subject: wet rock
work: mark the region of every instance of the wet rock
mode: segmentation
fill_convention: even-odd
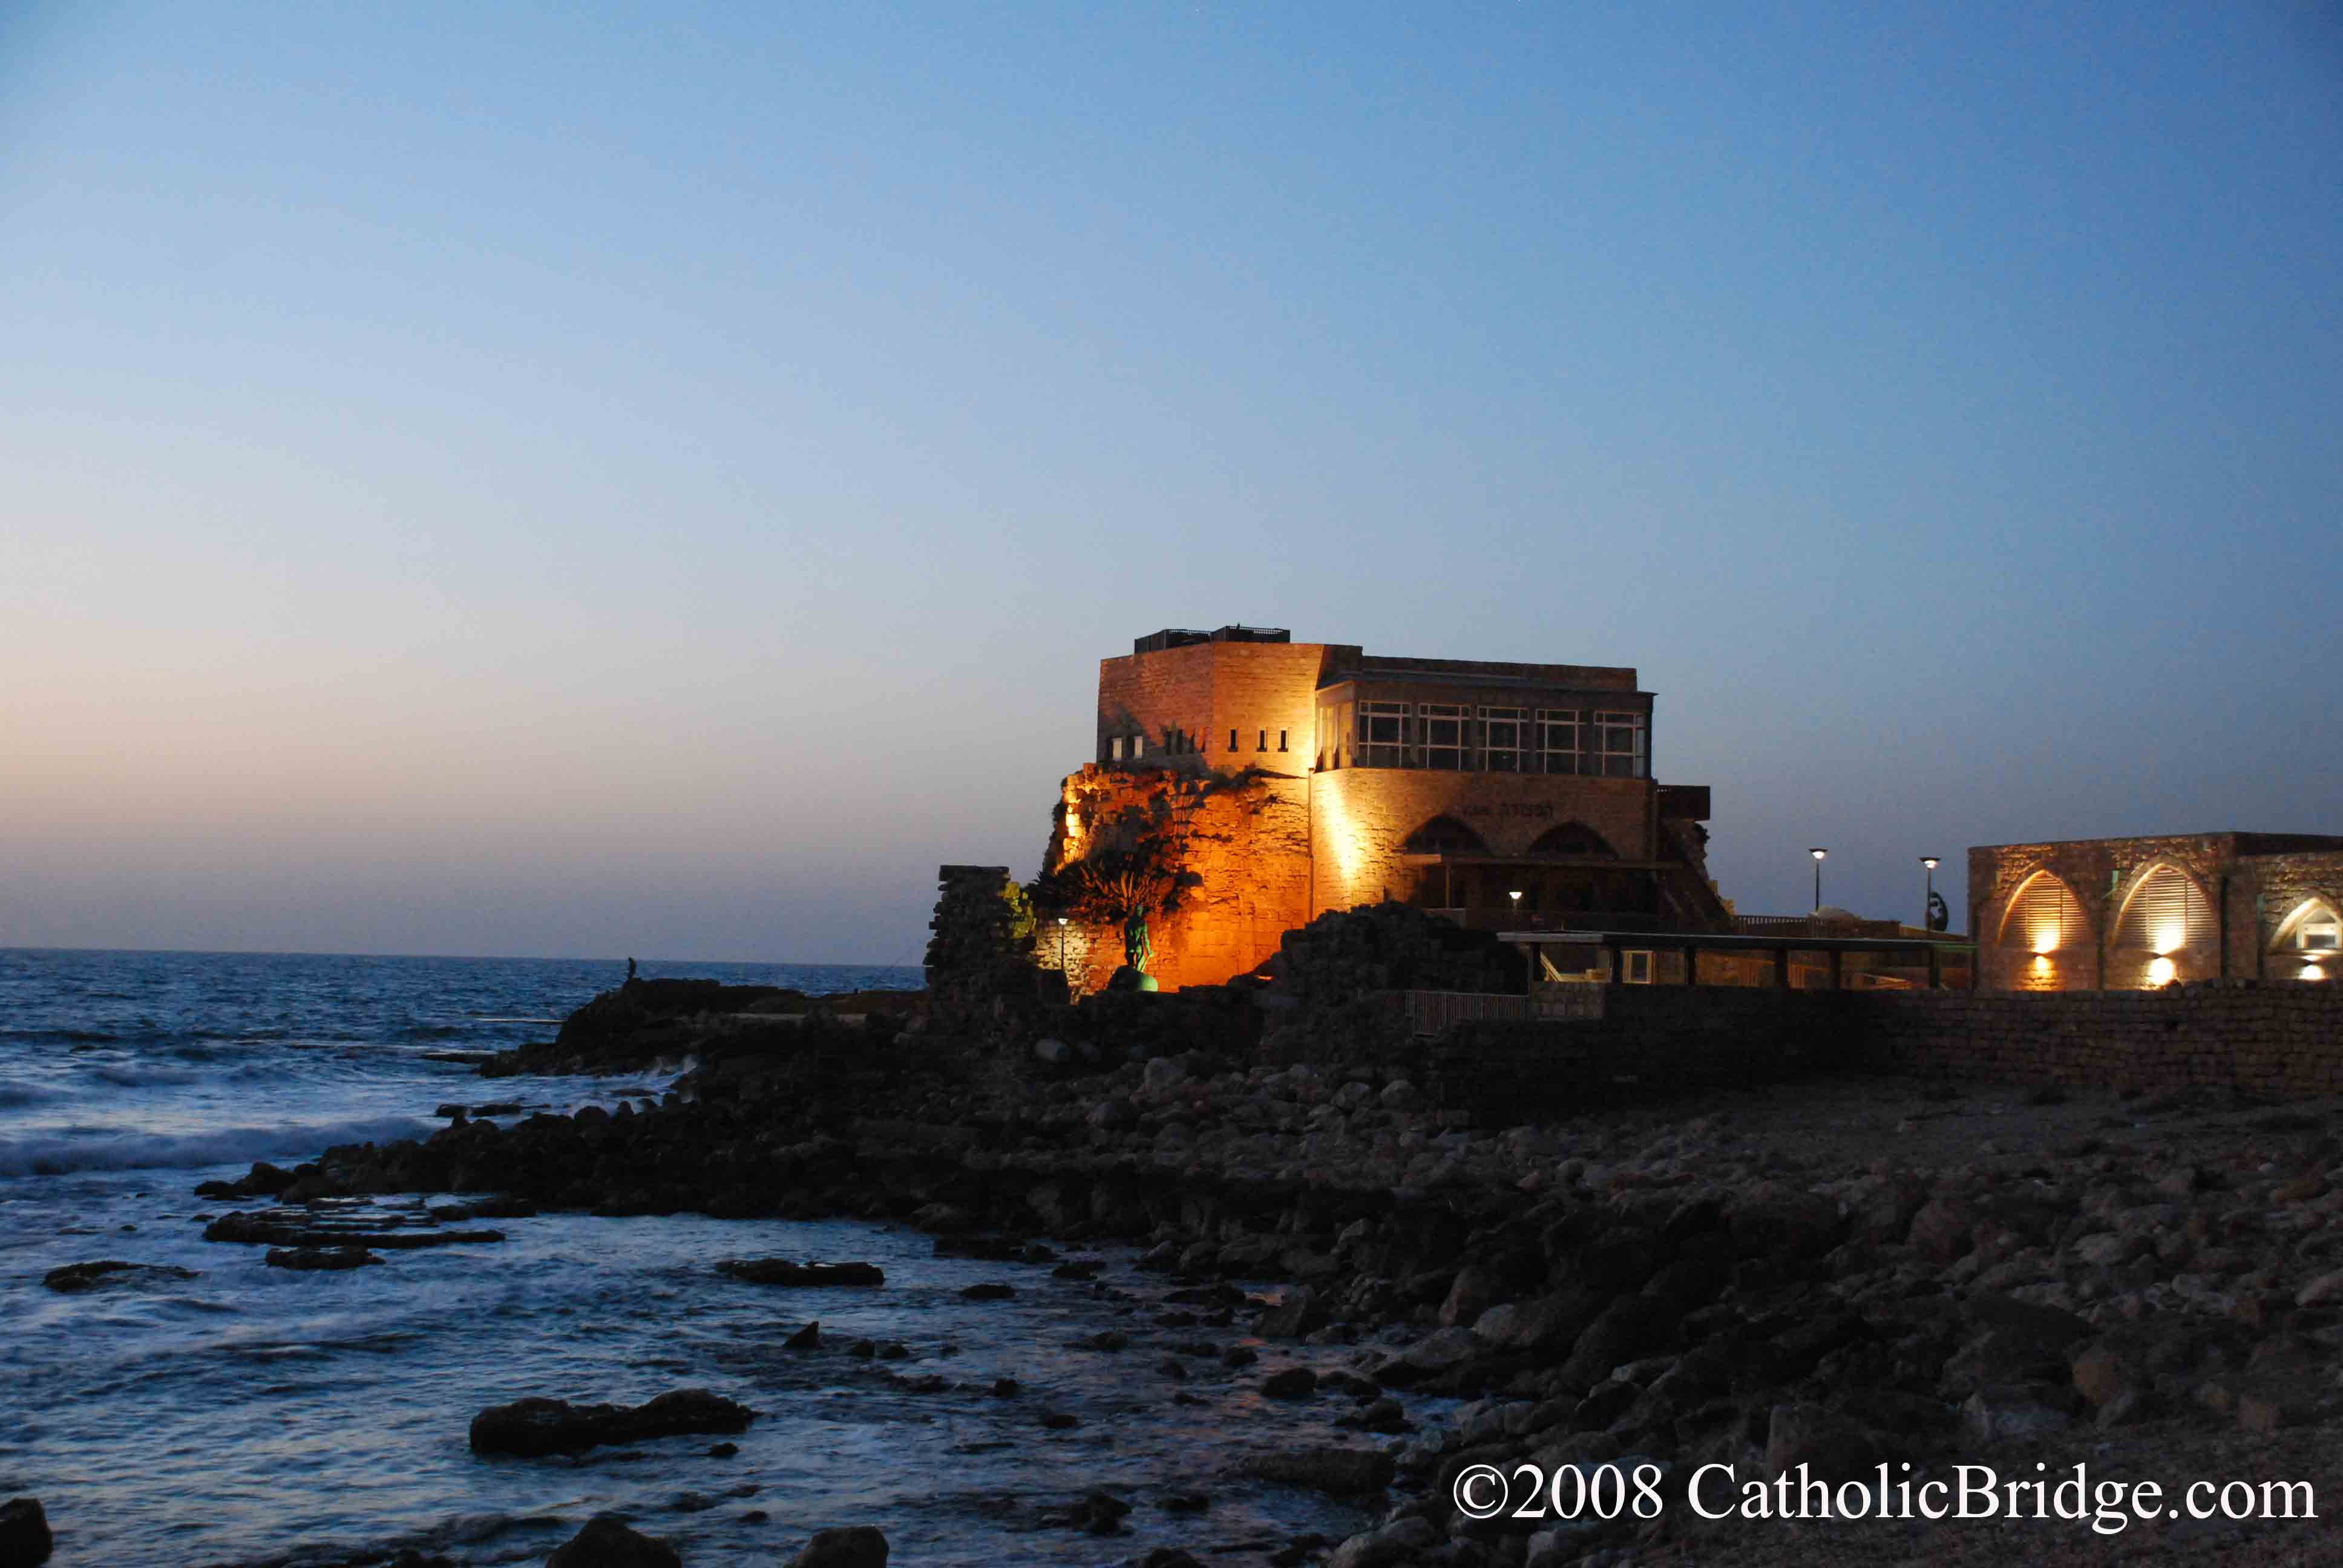
[[[1272,1452],[1260,1457],[1253,1466],[1255,1473],[1270,1482],[1340,1495],[1359,1495],[1381,1493],[1390,1485],[1396,1467],[1391,1455],[1379,1451],[1331,1447],[1318,1447]]]
[[[639,1533],[616,1518],[602,1514],[591,1520],[574,1536],[547,1558],[545,1568],[681,1568],[681,1558],[666,1542]]]
[[[264,1262],[269,1267],[306,1271],[336,1271],[382,1264],[384,1261],[361,1246],[307,1246],[290,1249],[273,1249],[266,1253]]]
[[[1045,1429],[1054,1431],[1072,1430],[1080,1425],[1079,1419],[1068,1412],[1051,1412],[1043,1414],[1040,1419],[1040,1424]]]
[[[959,1292],[962,1298],[973,1301],[992,1301],[1014,1299],[1017,1293],[1013,1286],[999,1282],[981,1282],[965,1288]]]
[[[277,1197],[293,1185],[297,1178],[295,1173],[262,1161],[254,1164],[246,1176],[236,1181],[206,1181],[195,1188],[196,1196],[221,1198]]]
[[[727,1259],[717,1263],[719,1271],[747,1283],[789,1288],[871,1287],[884,1285],[884,1271],[864,1261],[840,1263],[799,1262],[778,1258],[765,1259]]]
[[[1150,1551],[1139,1560],[1139,1568],[1204,1568],[1204,1563],[1184,1550],[1173,1547],[1157,1547]]]
[[[791,1568],[886,1568],[890,1550],[885,1535],[874,1526],[862,1525],[819,1530],[791,1561]]]
[[[756,1415],[749,1409],[703,1389],[671,1391],[635,1408],[609,1404],[583,1406],[555,1399],[534,1397],[485,1409],[474,1418],[469,1430],[469,1446],[477,1453],[507,1453],[528,1457],[582,1452],[592,1447],[694,1432],[735,1433],[745,1430]]]
[[[1093,1535],[1112,1535],[1121,1533],[1121,1520],[1132,1511],[1132,1505],[1101,1490],[1094,1490],[1087,1495],[1075,1512],[1071,1523]]]
[[[1162,1498],[1159,1505],[1166,1512],[1176,1513],[1190,1513],[1208,1511],[1212,1504],[1212,1500],[1208,1494],[1201,1493],[1175,1493]]]
[[[816,1350],[820,1348],[820,1340],[819,1320],[808,1322],[800,1330],[789,1335],[784,1342],[785,1348],[796,1350]]]
[[[1013,1378],[1004,1376],[995,1380],[990,1391],[993,1396],[1005,1398],[1015,1397],[1021,1393],[1021,1385]]]
[[[1222,1353],[1220,1358],[1223,1365],[1232,1370],[1236,1370],[1254,1363],[1258,1359],[1258,1352],[1251,1347],[1236,1344]]]
[[[63,1266],[47,1271],[43,1278],[45,1287],[65,1294],[110,1286],[138,1286],[198,1278],[198,1271],[175,1266],[145,1264],[116,1260],[106,1260]]]
[[[53,1537],[41,1503],[33,1497],[18,1497],[0,1505],[0,1563],[29,1568],[47,1561],[53,1552]]]
[[[1279,1399],[1304,1399],[1315,1392],[1318,1382],[1315,1372],[1309,1368],[1297,1366],[1286,1368],[1267,1376],[1261,1384],[1262,1392],[1268,1397]]]

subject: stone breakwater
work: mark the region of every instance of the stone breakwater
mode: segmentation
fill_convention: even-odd
[[[1604,1564],[1678,1552],[1804,1554],[1781,1531],[1721,1541],[1683,1504],[1683,1482],[1700,1463],[1731,1463],[1738,1475],[1868,1479],[1878,1463],[2030,1462],[2127,1444],[2139,1473],[2208,1453],[2247,1478],[2271,1477],[2297,1436],[2331,1447],[2343,1315],[2343,1154],[2332,1103],[2276,1107],[2205,1094],[2149,1099],[1839,1078],[1489,1132],[1453,1123],[1400,1068],[1242,1068],[1202,1052],[1039,1080],[971,1050],[806,1027],[792,1049],[712,1062],[655,1108],[458,1123],[421,1142],[341,1147],[292,1173],[287,1200],[408,1191],[496,1191],[515,1201],[610,1213],[883,1217],[927,1228],[946,1246],[1123,1241],[1146,1248],[1146,1266],[1195,1280],[1283,1284],[1255,1332],[1355,1348],[1355,1376],[1299,1396],[1350,1399],[1387,1519],[1332,1553],[1335,1563]],[[1467,1522],[1450,1501],[1453,1479],[1470,1465],[1588,1465],[1656,1464],[1675,1499],[1658,1520]],[[1427,1394],[1467,1399],[1453,1422],[1416,1423],[1408,1406]],[[1294,1474],[1353,1473],[1361,1461],[1294,1456]]]

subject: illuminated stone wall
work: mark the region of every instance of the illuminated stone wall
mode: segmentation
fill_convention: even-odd
[[[1409,835],[1437,816],[1450,816],[1470,828],[1498,855],[1519,854],[1548,829],[1575,822],[1597,832],[1623,861],[1654,859],[1654,789],[1647,780],[1523,774],[1350,768],[1315,774],[1311,793],[1312,829],[1317,851],[1313,910],[1342,910],[1411,894],[1423,872],[1401,859]]]
[[[1254,767],[1301,776],[1308,771],[1314,742],[1315,693],[1325,659],[1344,650],[1317,644],[1232,642],[1203,643],[1101,660],[1095,760],[1107,761],[1113,739],[1137,732],[1148,738],[1142,763],[1183,771],[1234,771]]]
[[[1168,846],[1167,866],[1185,881],[1172,912],[1150,919],[1154,975],[1163,989],[1222,982],[1256,969],[1277,951],[1282,934],[1309,921],[1310,851],[1307,779],[1259,774],[1204,778],[1175,770],[1088,766],[1063,780],[1057,824],[1044,863],[1045,873],[1103,849],[1127,849],[1144,836]],[[1069,978],[1078,994],[1100,990],[1123,960],[1122,936],[1118,924],[1070,922]],[[1041,960],[1055,960],[1055,910],[1044,910]]]
[[[2219,978],[2298,979],[2299,962],[2269,950],[2282,923],[2309,898],[2325,898],[2343,909],[2343,840],[2308,835],[2219,834],[2110,839],[1980,847],[1969,850],[1970,929],[1979,942],[1979,991],[2059,991],[2135,989]],[[2119,940],[2124,910],[2149,878],[2167,866],[2188,879],[2213,911],[2213,929],[2195,940],[2130,945]],[[2081,907],[2087,928],[2079,939],[2046,944],[2025,931],[2004,930],[2011,906],[2038,872],[2062,881]]]

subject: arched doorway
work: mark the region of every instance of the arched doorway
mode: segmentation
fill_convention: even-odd
[[[2281,922],[2270,947],[2268,971],[2273,979],[2325,982],[2343,971],[2343,913],[2326,898],[2314,896],[2300,902]]]

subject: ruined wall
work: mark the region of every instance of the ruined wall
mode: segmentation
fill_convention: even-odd
[[[1577,821],[1598,832],[1623,861],[1654,859],[1651,816],[1654,787],[1646,780],[1502,773],[1350,768],[1317,773],[1312,779],[1311,816],[1318,853],[1313,913],[1406,896],[1419,871],[1399,860],[1406,838],[1435,816],[1451,815],[1473,829],[1497,854],[1520,854],[1549,829]]]
[[[1255,969],[1276,952],[1284,931],[1307,923],[1310,878],[1308,780],[1252,772],[1231,777],[1197,777],[1170,770],[1103,768],[1092,764],[1063,780],[1056,829],[1044,861],[1045,875],[1101,850],[1129,849],[1145,837],[1167,846],[1167,865],[1183,882],[1172,912],[1150,918],[1154,974],[1162,989],[1216,984]],[[1099,990],[1123,960],[1120,925],[1070,921],[1069,976],[1078,993]],[[1042,913],[1041,962],[1055,959],[1056,909]]]

